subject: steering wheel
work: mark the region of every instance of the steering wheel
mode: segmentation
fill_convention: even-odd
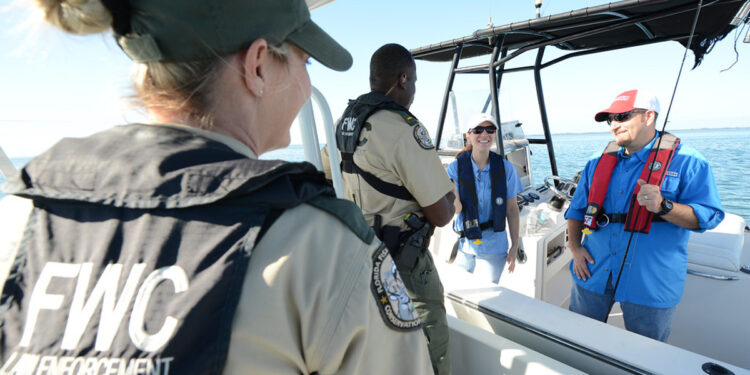
[[[572,200],[574,191],[577,187],[577,183],[569,179],[564,178],[557,176],[552,175],[545,178],[544,182],[547,187],[554,193],[559,197],[565,198],[569,201]],[[559,189],[553,181],[557,181],[561,187]]]

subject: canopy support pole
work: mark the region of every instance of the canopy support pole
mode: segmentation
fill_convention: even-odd
[[[543,129],[549,157],[551,170],[553,175],[558,176],[558,172],[554,150],[551,140],[551,136],[547,114],[545,101],[543,93],[541,78],[541,74],[540,74],[545,47],[542,47],[538,49],[534,70],[534,77],[539,108]]]
[[[458,66],[462,53],[463,45],[459,44],[455,49],[454,54],[444,95],[439,116],[436,139],[436,146],[439,150],[440,148],[443,130],[448,107],[448,102],[456,74],[456,70]]]

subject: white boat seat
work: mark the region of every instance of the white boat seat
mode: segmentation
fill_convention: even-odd
[[[743,218],[737,215],[727,213],[723,221],[715,228],[702,233],[691,233],[687,246],[688,256],[688,262],[693,264],[705,266],[736,272],[740,270],[740,262],[744,241],[744,234],[745,222]]]

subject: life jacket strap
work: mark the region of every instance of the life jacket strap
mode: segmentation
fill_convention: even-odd
[[[593,230],[597,230],[597,217],[601,214],[603,204],[608,188],[612,173],[617,163],[617,154],[620,147],[614,142],[610,142],[605,149],[597,164],[589,191],[587,208],[584,216],[583,225]]]
[[[399,199],[405,200],[416,201],[416,200],[406,187],[389,183],[362,169],[353,161],[353,154],[342,153],[342,159],[341,166],[342,172],[349,173],[358,174],[371,186],[380,193]]]
[[[648,158],[639,178],[652,185],[661,186],[671,161],[680,142],[679,138],[669,133],[664,133],[660,142],[657,140],[649,154]],[[651,224],[656,215],[637,203],[637,194],[639,193],[641,186],[636,185],[631,198],[630,207],[625,225],[625,230],[631,232],[649,233]],[[659,143],[659,149],[655,148]]]
[[[491,219],[490,221],[484,223],[480,223],[479,225],[480,231],[484,231],[484,230],[493,228],[494,227],[494,223]],[[466,237],[466,235],[464,231],[457,231],[453,230],[460,236],[458,237]]]
[[[614,213],[616,214],[601,213],[597,218],[597,227],[605,227],[610,224],[618,223],[623,224],[627,222],[627,218],[628,214],[626,213]],[[658,222],[662,222],[667,221],[660,216],[654,215],[651,221]]]

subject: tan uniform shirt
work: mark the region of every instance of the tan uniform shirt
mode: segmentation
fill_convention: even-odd
[[[410,127],[398,113],[382,109],[373,115],[366,121],[371,124],[371,128],[363,127],[360,137],[360,143],[353,156],[355,162],[359,167],[386,182],[401,186],[405,186],[417,201],[410,201],[398,199],[378,192],[359,176],[355,174],[343,173],[344,191],[344,198],[351,200],[361,208],[365,217],[371,226],[374,222],[374,214],[382,215],[382,224],[399,226],[403,229],[408,229],[402,218],[409,212],[422,212],[421,208],[432,205],[454,188],[447,175],[434,148],[425,148],[419,141],[418,129],[422,131],[422,137],[428,133],[421,123]],[[328,168],[328,162],[324,161],[324,168]]]
[[[235,319],[225,374],[306,374],[316,370],[321,374],[431,374],[432,370],[425,338],[420,329],[402,332],[388,327],[381,316],[370,286],[373,270],[373,256],[380,242],[375,238],[372,245],[366,245],[337,219],[306,204],[286,212],[277,220],[253,251]]]

